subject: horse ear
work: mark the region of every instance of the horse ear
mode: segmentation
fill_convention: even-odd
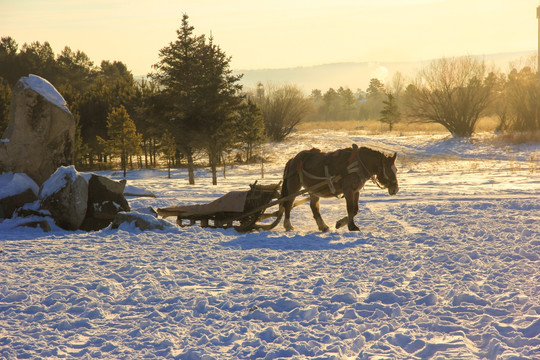
[[[397,153],[396,151],[392,157],[392,160],[394,163],[397,157]]]
[[[358,148],[358,147],[354,142],[352,145],[353,150],[357,150]]]

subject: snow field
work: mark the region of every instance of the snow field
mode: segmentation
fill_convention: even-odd
[[[315,146],[327,151],[356,144],[398,152],[398,178],[401,192],[392,197],[371,183],[361,192],[359,213],[355,219],[362,231],[356,234],[343,228],[320,234],[307,204],[294,209],[291,218],[296,231],[285,232],[281,224],[272,231],[240,234],[231,229],[177,228],[172,217],[166,230],[141,232],[131,225],[89,233],[64,231],[54,226],[50,234],[37,229],[16,228],[18,219],[6,220],[0,224],[0,358],[88,358],[129,359],[160,358],[183,359],[273,359],[277,358],[314,359],[535,359],[540,357],[540,185],[536,161],[539,146],[502,151],[482,141],[471,142],[430,136],[404,137],[373,137],[342,133],[299,133],[284,144],[268,147],[273,162],[265,165],[265,184],[279,181],[286,160],[300,150]],[[208,202],[228,191],[243,189],[260,177],[260,164],[227,168],[227,179],[219,179],[220,186],[212,187],[207,172],[200,171],[196,186],[187,186],[185,170],[173,171],[173,179],[167,179],[165,171],[135,171],[128,173],[128,184],[154,192],[158,198],[129,198],[132,209]],[[321,215],[330,226],[345,214],[344,199],[321,199]],[[103,173],[116,179],[118,173]]]

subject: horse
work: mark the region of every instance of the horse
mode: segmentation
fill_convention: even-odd
[[[388,156],[378,151],[365,147],[358,147],[355,143],[350,148],[340,149],[330,153],[324,153],[317,149],[305,150],[300,152],[286,163],[283,176],[282,192],[280,197],[282,210],[285,216],[283,225],[287,231],[293,230],[290,220],[290,215],[296,195],[302,187],[309,193],[310,206],[314,217],[320,231],[327,232],[329,228],[322,219],[320,212],[319,201],[320,197],[330,197],[343,195],[346,200],[347,216],[336,222],[336,229],[347,224],[349,231],[360,231],[353,220],[358,211],[359,192],[363,187],[367,180],[371,179],[381,188],[387,188],[389,195],[395,195],[399,190],[395,161],[398,153]]]

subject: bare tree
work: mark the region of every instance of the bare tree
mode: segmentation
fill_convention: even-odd
[[[491,92],[489,83],[484,81],[486,74],[486,67],[483,61],[479,61],[470,56],[455,58],[444,58],[432,61],[425,69],[421,70],[415,84],[407,88],[407,115],[413,121],[441,124],[456,137],[468,137],[472,135],[477,122],[488,106]]]
[[[393,76],[390,82],[386,87],[391,94],[398,100],[405,90],[406,86],[406,79],[402,73],[398,71]]]
[[[309,101],[298,87],[291,85],[286,85],[279,88],[269,86],[264,90],[265,95],[257,99],[260,108],[264,118],[266,132],[269,139],[275,141],[283,141],[299,123],[311,112],[312,108],[311,102]]]

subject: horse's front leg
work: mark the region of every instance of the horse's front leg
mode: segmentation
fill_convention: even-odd
[[[324,222],[320,213],[319,198],[319,197],[313,194],[310,194],[310,205],[312,212],[317,224],[320,231],[325,232],[329,230],[329,228]]]
[[[358,231],[360,230],[354,222],[354,218],[358,212],[359,208],[358,204],[359,198],[359,191],[349,191],[345,193],[345,195],[347,208],[348,228],[351,231]]]

